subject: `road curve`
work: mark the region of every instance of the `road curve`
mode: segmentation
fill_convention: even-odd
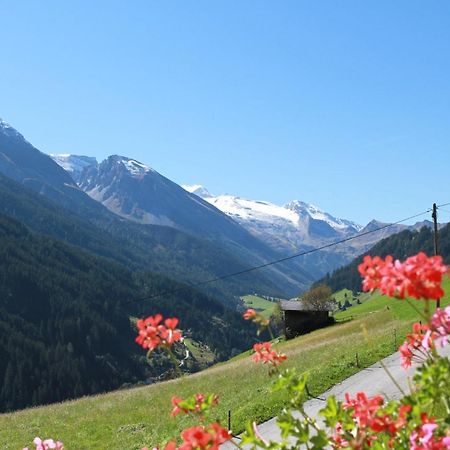
[[[321,399],[325,399],[332,394],[339,400],[343,400],[346,392],[353,396],[358,392],[363,391],[369,396],[380,395],[389,400],[401,398],[405,393],[409,393],[409,381],[412,377],[418,365],[416,365],[405,371],[400,364],[400,354],[397,352],[381,360],[382,362],[396,381],[399,387],[395,385],[379,362],[357,373],[338,384],[319,396]],[[280,436],[279,430],[276,424],[276,418],[273,418],[257,426],[260,433],[268,440],[274,441],[279,440]],[[324,407],[324,400],[313,399],[305,402],[305,411],[311,417],[318,418],[318,411]],[[443,349],[439,353],[449,358],[450,356],[450,344]],[[237,448],[231,443],[227,443],[220,447],[224,450]]]

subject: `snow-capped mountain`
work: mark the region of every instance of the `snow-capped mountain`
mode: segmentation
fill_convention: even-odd
[[[297,200],[292,201],[284,206],[280,206],[266,201],[255,201],[231,195],[224,195],[214,196],[204,187],[200,185],[183,185],[184,189],[201,197],[234,219],[251,233],[269,245],[275,250],[288,255],[308,250],[357,235],[361,233],[363,237],[299,258],[299,259],[309,271],[319,276],[349,262],[355,257],[366,251],[383,238],[408,228],[404,225],[397,225],[373,232],[386,224],[373,220],[364,227],[352,221],[335,217],[316,206]]]
[[[201,185],[196,185],[184,186],[185,185],[181,186],[187,191],[196,195],[203,198],[207,198],[212,197],[208,190]]]
[[[264,261],[313,249],[362,233],[371,232],[359,238],[297,259],[292,262],[290,270],[304,270],[307,278],[319,277],[350,261],[356,256],[367,250],[381,239],[407,228],[403,224],[372,232],[384,225],[374,220],[364,227],[352,221],[335,217],[316,206],[299,200],[294,200],[283,206],[269,202],[251,200],[231,195],[212,195],[203,185],[179,186],[150,167],[132,158],[115,155],[98,164],[95,158],[71,155],[52,155],[55,161],[70,172],[80,188],[90,196],[118,215],[137,222],[172,227],[219,243],[229,250],[256,255]],[[285,268],[284,273],[290,273]]]
[[[6,122],[0,119],[0,172],[8,177],[26,185],[31,188],[52,198],[60,198],[64,191],[71,193],[79,190],[70,175],[60,167],[46,155],[38,150],[24,138],[24,136]]]
[[[283,207],[293,211],[300,217],[309,217],[315,220],[322,221],[328,224],[332,228],[336,230],[348,231],[352,232],[359,231],[364,227],[351,221],[334,217],[318,208],[317,206],[303,202],[298,200],[294,200]]]
[[[266,262],[279,256],[272,247],[261,241],[230,217],[202,198],[187,191],[152,168],[134,159],[122,156],[112,155],[98,165],[92,165],[83,169],[78,178],[78,185],[83,191],[115,213],[127,219],[146,224],[169,226],[211,241],[239,257],[256,265]],[[288,285],[300,285],[313,279],[311,275],[303,273],[302,268],[294,266],[290,268],[270,268],[273,277]],[[297,280],[302,280],[299,284]]]
[[[52,235],[105,257],[161,274],[190,284],[244,269],[276,258],[272,249],[258,240],[226,215],[195,195],[191,194],[145,165],[131,158],[111,157],[99,165],[89,165],[81,170],[84,188],[99,194],[100,201],[95,200],[80,188],[73,178],[74,171],[70,173],[48,155],[37,149],[12,127],[2,121],[0,127],[0,180],[2,197],[1,212],[22,219],[21,214],[41,232]],[[300,268],[275,268],[250,273],[207,287],[207,292],[233,303],[233,297],[260,288],[274,296],[293,295],[306,288],[311,281]],[[180,221],[171,228],[134,223],[117,216],[101,203],[112,201],[111,207],[127,218],[136,213],[135,223],[140,213],[144,213],[144,206],[151,208],[157,218],[172,217]],[[15,194],[9,178],[25,185],[26,189]],[[178,230],[184,226],[197,226],[197,233]],[[39,201],[34,197],[28,198],[28,190],[38,192]],[[14,202],[21,201],[23,195],[24,205]],[[211,212],[201,216],[202,210]],[[123,248],[123,255],[116,251]],[[38,204],[42,198],[42,209]],[[90,159],[81,157],[85,162]],[[80,164],[71,164],[75,168]]]
[[[321,244],[331,238],[351,235],[359,232],[364,227],[348,220],[333,217],[316,206],[297,200],[291,202],[286,205],[281,206],[265,201],[256,201],[230,195],[213,196],[202,185],[184,186],[186,190],[199,196],[230,216],[254,234],[271,242],[272,246],[279,249]]]
[[[4,136],[13,137],[18,137],[24,140],[25,140],[23,136],[7,122],[0,118],[0,133],[4,135]]]
[[[201,198],[188,193],[175,183],[166,178],[150,167],[134,159],[117,155],[112,155],[99,164],[89,166],[82,171],[78,180],[78,184],[89,196],[102,203],[115,213],[132,220],[144,223],[170,226],[190,231],[196,227],[200,229],[212,220],[217,219],[231,226],[237,226],[234,222]]]
[[[94,157],[77,155],[67,154],[50,154],[49,156],[59,165],[65,170],[71,174],[72,178],[76,181],[83,170],[88,167],[98,165],[97,159]]]
[[[336,218],[320,209],[316,206],[297,200],[295,200],[283,206],[281,206],[265,201],[260,201],[250,200],[231,195],[227,195],[213,196],[203,185],[183,185],[182,187],[189,192],[205,199],[210,203],[231,216],[241,220],[259,220],[271,222],[275,220],[280,220],[288,222],[297,227],[306,217],[325,222],[333,229],[340,230],[358,231],[362,229],[362,226],[348,220]]]

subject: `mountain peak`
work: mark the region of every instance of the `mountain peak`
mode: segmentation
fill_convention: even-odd
[[[49,156],[59,165],[68,172],[72,175],[77,175],[81,173],[86,167],[94,166],[98,165],[97,159],[94,157],[80,155],[64,154],[50,154]]]
[[[284,206],[285,208],[293,211],[301,217],[305,217],[309,216],[313,219],[321,221],[328,223],[333,229],[344,230],[349,230],[360,231],[363,227],[351,221],[334,217],[330,214],[325,212],[318,207],[312,204],[309,204],[299,200],[294,200]]]
[[[1,118],[0,119],[0,128],[12,128],[10,124],[9,124]]]
[[[107,160],[113,163],[122,165],[126,170],[132,177],[141,177],[150,172],[154,172],[154,170],[148,166],[134,159],[128,157],[117,155],[111,155]]]
[[[212,196],[208,190],[203,186],[198,184],[194,185],[182,185],[183,188],[188,192],[196,195],[200,197],[205,199],[207,198],[211,198]]]
[[[0,133],[10,137],[19,137],[24,140],[25,140],[22,134],[21,134],[14,128],[8,123],[1,118],[0,119]]]
[[[313,213],[320,213],[324,214],[322,210],[316,206],[299,200],[294,200],[283,206],[286,208],[298,213],[306,213],[310,215]]]
[[[373,219],[369,222],[368,222],[362,230],[363,232],[374,231],[380,228],[384,227],[389,224],[376,220],[377,219]]]

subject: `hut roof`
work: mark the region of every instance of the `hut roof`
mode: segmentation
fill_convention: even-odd
[[[283,311],[306,311],[310,312],[319,311],[333,311],[332,303],[325,304],[323,308],[315,308],[314,305],[308,304],[300,300],[280,300],[280,306]]]

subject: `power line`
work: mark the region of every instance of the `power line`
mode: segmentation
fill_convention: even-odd
[[[191,284],[171,290],[165,291],[129,301],[124,304],[129,304],[154,299],[162,296],[169,295],[183,291],[190,288],[195,288],[230,278],[244,274],[287,261],[303,256],[308,255],[334,246],[365,236],[377,232],[413,219],[428,213],[432,211],[431,208],[425,211],[389,224],[384,225],[375,229],[361,233],[318,247],[282,258],[235,272],[207,280]],[[450,205],[450,201],[449,203],[437,206],[437,207]]]

